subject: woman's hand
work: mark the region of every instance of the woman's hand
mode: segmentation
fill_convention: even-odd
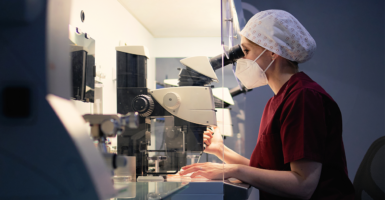
[[[214,127],[214,132],[209,129],[206,129],[208,130],[204,132],[204,141],[203,141],[206,145],[206,147],[204,151],[206,153],[213,154],[219,157],[220,156],[222,155],[223,149],[224,148],[223,141],[220,130],[218,127]]]
[[[190,177],[193,178],[200,175],[208,179],[216,180],[224,178],[223,177],[223,172],[225,180],[227,178],[234,177],[235,174],[237,170],[237,165],[231,164],[222,164],[206,162],[207,163],[198,163],[191,165],[186,166],[181,168],[185,171],[182,171],[178,173],[181,175],[185,175],[190,173],[194,173]]]

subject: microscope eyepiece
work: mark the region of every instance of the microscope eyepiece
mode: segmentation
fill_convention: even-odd
[[[234,46],[227,51],[227,55],[229,55],[229,57],[228,59],[225,55],[224,58],[224,66],[231,64],[235,62],[239,59],[245,56],[240,45],[235,45],[237,46]],[[222,54],[220,54],[210,59],[210,63],[214,70],[218,69],[222,67]]]

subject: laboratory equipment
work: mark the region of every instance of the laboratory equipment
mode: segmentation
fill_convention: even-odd
[[[117,137],[118,148],[118,154],[137,157],[137,175],[162,174],[176,173],[180,167],[186,165],[186,151],[191,152],[199,152],[203,151],[203,133],[208,126],[217,126],[217,120],[215,108],[220,108],[221,102],[231,102],[226,104],[226,108],[233,103],[230,92],[227,88],[226,101],[218,100],[222,90],[217,92],[214,96],[211,88],[209,84],[214,81],[219,81],[214,71],[222,67],[222,62],[218,61],[219,55],[211,59],[204,56],[199,56],[186,58],[179,61],[187,67],[180,70],[178,82],[178,87],[172,87],[154,90],[150,91],[147,87],[146,78],[146,73],[147,59],[149,56],[148,50],[143,46],[121,46],[116,48],[117,54],[117,109],[118,113],[139,112],[139,127],[135,130],[127,130]],[[157,147],[151,148],[151,133],[157,121],[164,121],[164,129],[162,138],[162,144]],[[165,160],[159,172],[149,170],[148,161],[152,161],[151,157],[160,152],[162,152],[169,157],[174,157]],[[228,50],[229,58],[225,62],[229,65],[244,56],[242,49],[238,45]],[[201,99],[198,101],[194,100],[197,96]],[[232,130],[227,134],[232,136]],[[158,161],[151,162],[156,165]],[[230,113],[226,111],[219,113]],[[229,116],[225,116],[227,121]]]
[[[193,118],[185,119],[180,116],[181,113],[173,113],[177,106],[181,106],[185,103],[185,99],[179,94],[179,90],[187,92],[187,88],[207,88],[211,93],[209,102],[211,103],[210,109],[216,109],[213,93],[209,84],[213,81],[218,80],[213,70],[222,68],[222,54],[220,54],[220,61],[204,57],[188,58],[182,61],[186,68],[180,69],[179,80],[166,81],[163,83],[177,87],[174,87],[156,90],[148,90],[147,85],[119,83],[119,78],[122,80],[144,80],[148,77],[138,77],[145,73],[138,73],[145,70],[145,65],[142,69],[138,68],[138,61],[143,59],[144,54],[133,53],[128,50],[123,50],[130,47],[119,47],[117,54],[117,73],[118,113],[123,113],[137,111],[142,114],[139,130],[126,131],[118,137],[118,152],[125,154],[129,154],[139,156],[144,167],[141,168],[142,175],[150,175],[151,165],[159,166],[159,171],[165,173],[173,168],[169,166],[171,160],[180,156],[182,162],[186,163],[186,159],[195,159],[197,155],[189,154],[183,154],[183,149],[186,152],[194,152],[188,146],[201,141],[197,140],[194,135],[185,132],[177,127],[177,123],[182,122],[190,125]],[[172,199],[190,199],[196,197],[207,198],[230,199],[247,199],[251,191],[249,185],[234,184],[227,180],[193,182],[193,180],[185,182],[182,180],[176,180],[175,189],[171,188],[165,189],[173,180],[171,179],[166,182],[139,182],[135,184],[136,188],[136,198],[167,198],[170,194]],[[227,31],[233,29],[232,33],[238,33],[239,29],[238,17],[232,16],[239,10],[241,2],[237,1],[226,0],[221,2],[223,8],[225,12],[229,11],[229,15],[225,15]],[[230,55],[224,63],[233,64],[238,59],[244,56],[241,47],[237,46],[226,53]],[[193,107],[195,102],[203,102],[207,100],[200,98],[199,94],[191,93],[189,97],[194,101],[189,102]],[[240,37],[236,38],[232,34],[228,34],[228,39],[233,42],[225,45],[232,47],[234,43],[239,45]],[[121,61],[122,57],[127,60],[137,59],[137,61],[130,61],[134,69],[129,69],[128,65],[123,66],[119,65],[128,61]],[[158,160],[157,156],[166,156],[166,160],[160,160],[156,163],[148,162],[148,158],[153,157],[149,160]],[[176,95],[170,94],[166,97],[171,97],[170,104],[165,104],[166,96],[167,93],[177,93]],[[243,87],[238,87],[235,93],[240,94],[247,91],[242,91]],[[222,104],[228,102],[223,99],[216,102]],[[203,124],[193,123],[200,125],[205,125],[204,130],[206,130],[207,124]],[[157,92],[161,93],[157,99],[155,96]],[[200,145],[196,152],[203,149]],[[188,135],[194,137],[186,139]],[[146,158],[145,152],[149,153]],[[120,78],[119,73],[123,74]]]
[[[186,151],[194,151],[198,152],[203,150],[203,133],[206,129],[206,127],[216,125],[216,119],[214,103],[211,88],[203,85],[199,87],[190,82],[190,86],[165,88],[150,91],[147,87],[145,79],[146,73],[146,62],[148,55],[146,48],[134,46],[124,46],[116,48],[117,52],[117,75],[118,113],[139,112],[139,128],[135,130],[126,130],[117,138],[118,142],[118,155],[137,156],[137,175],[144,176],[148,174],[158,175],[163,174],[177,173],[180,168],[186,164]],[[151,137],[151,132],[154,132],[157,122],[162,121],[164,125],[161,149],[156,148],[156,144],[152,144]],[[197,70],[205,70],[206,74],[211,72],[211,77],[207,78],[203,78],[205,82],[216,79],[215,73],[213,71],[207,58],[203,65],[197,65]],[[188,78],[191,80],[195,77],[189,73],[197,73],[192,68],[185,74],[181,75],[181,79]],[[167,159],[152,159],[160,157],[157,155],[153,155],[162,152]],[[148,161],[155,165],[155,170],[148,169]],[[199,97],[200,101],[196,102],[195,97]],[[201,81],[198,76],[199,80],[192,80],[197,82]]]
[[[126,115],[114,114],[109,115],[97,114],[89,114],[83,115],[84,120],[89,123],[91,128],[90,135],[93,139],[98,145],[100,151],[105,161],[107,166],[112,170],[114,170],[121,167],[125,167],[127,165],[127,161],[125,157],[114,154],[109,153],[106,147],[107,137],[115,137],[123,132],[126,128],[131,129],[136,129],[138,126],[138,113],[127,113]]]
[[[0,130],[3,142],[0,148],[0,159],[2,163],[0,173],[0,199],[100,199],[105,199],[115,196],[117,192],[113,187],[110,173],[101,155],[95,147],[90,139],[85,126],[85,122],[69,100],[71,95],[70,79],[71,73],[70,67],[68,37],[68,22],[71,1],[63,0],[39,0],[35,1],[20,0],[16,1],[0,1],[1,12],[0,17],[0,40],[1,44],[0,69]]]

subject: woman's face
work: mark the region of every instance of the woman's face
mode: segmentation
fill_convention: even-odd
[[[251,60],[254,61],[264,50],[265,49],[256,44],[251,42],[248,40],[243,36],[241,38],[241,45],[245,56],[242,58]],[[260,58],[256,61],[263,70],[269,65],[272,60],[272,56],[270,51],[266,50]]]

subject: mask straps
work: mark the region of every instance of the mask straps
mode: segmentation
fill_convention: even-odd
[[[259,58],[263,55],[262,54],[268,49],[266,49],[252,62],[254,62]]]
[[[264,71],[265,73],[267,71],[270,66],[271,66],[275,59],[272,60],[272,61]],[[262,54],[268,49],[266,49],[252,62],[254,62],[259,58],[263,55]]]
[[[274,58],[272,61],[264,71],[265,73],[268,69],[272,64],[275,60]]]

